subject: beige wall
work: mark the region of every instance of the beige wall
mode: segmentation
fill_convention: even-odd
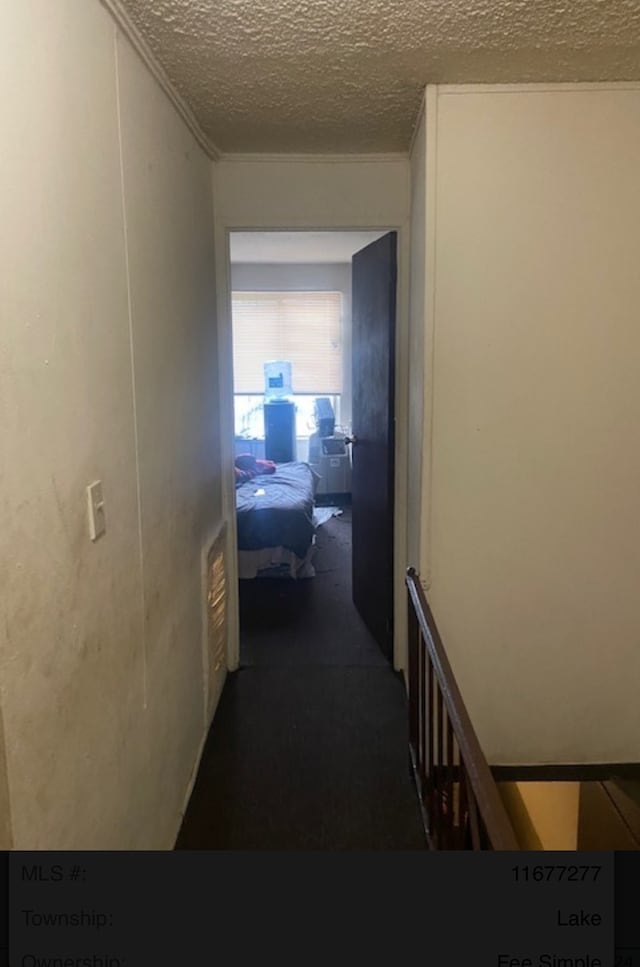
[[[431,567],[431,602],[487,757],[494,763],[640,761],[640,666],[638,596],[640,577],[640,449],[637,445],[639,417],[640,303],[640,89],[636,86],[601,88],[584,85],[571,89],[440,89],[437,99],[435,305],[435,360]]]
[[[406,220],[409,206],[408,165],[403,157],[338,158],[331,160],[318,156],[305,159],[256,155],[254,160],[240,159],[223,160],[215,165],[216,203],[217,214],[223,223],[250,228],[272,227],[365,228],[389,228],[397,226]]]
[[[170,849],[205,728],[200,554],[221,519],[216,400],[216,352],[210,164],[170,104],[98,2],[28,0],[5,11],[2,87],[20,94],[3,100],[3,144],[0,174],[3,187],[0,391],[2,500],[0,514],[3,621],[0,642],[2,699],[14,846],[19,849]],[[94,545],[88,537],[85,486],[98,477],[103,483],[108,531]]]
[[[214,164],[214,187],[216,218],[217,278],[220,283],[220,352],[227,365],[222,371],[221,393],[227,410],[224,420],[227,431],[222,442],[226,489],[224,503],[230,536],[235,534],[233,479],[233,421],[230,374],[232,366],[228,267],[226,259],[227,232],[231,229],[302,229],[399,229],[398,296],[396,362],[396,413],[397,425],[395,490],[396,495],[395,546],[396,575],[395,588],[395,668],[404,668],[406,661],[406,594],[404,586],[404,572],[407,562],[406,540],[407,444],[408,342],[409,252],[410,183],[408,159],[400,156],[338,157],[309,156],[303,159],[284,155],[226,159]],[[231,668],[238,661],[237,626],[231,635],[237,646],[231,656]],[[234,542],[232,537],[228,553],[233,556]]]
[[[511,821],[521,849],[527,850],[576,851],[578,841],[578,824],[581,782],[528,782],[497,783]]]
[[[427,308],[426,237],[427,232],[426,181],[427,144],[426,133],[426,117],[423,109],[415,132],[410,157],[411,197],[410,252],[409,333],[408,449],[407,524],[407,558],[410,565],[421,571],[421,528],[423,515],[422,494],[424,489],[423,472],[423,454],[429,452],[429,446],[424,447],[425,332],[427,327],[426,312]]]

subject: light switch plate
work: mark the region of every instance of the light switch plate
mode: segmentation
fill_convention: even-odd
[[[106,530],[106,522],[101,480],[97,480],[87,487],[89,526],[90,537],[92,541],[96,541]]]

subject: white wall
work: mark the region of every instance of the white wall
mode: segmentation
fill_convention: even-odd
[[[435,267],[435,369],[430,598],[462,690],[488,756],[494,763],[640,761],[640,626],[637,603],[640,578],[640,449],[637,445],[639,419],[640,307],[640,87],[583,85],[575,88],[440,89],[437,99],[437,225]]]
[[[398,427],[396,450],[395,591],[395,666],[402,669],[406,663],[406,594],[403,577],[407,562],[406,551],[407,434],[403,430],[407,423],[409,243],[409,159],[397,156],[288,158],[284,155],[222,160],[214,165],[214,187],[216,218],[217,275],[220,285],[220,350],[228,374],[232,365],[228,265],[226,256],[228,231],[234,229],[399,229],[399,245],[396,377],[396,415]],[[221,391],[227,403],[226,432],[222,441],[225,489],[224,505],[230,534],[235,534],[233,479],[233,416],[231,404],[232,389],[223,369]],[[237,660],[237,627],[233,633],[236,646],[231,668]],[[233,540],[229,550],[233,556]]]
[[[426,259],[427,210],[426,172],[427,154],[426,117],[423,109],[414,134],[410,159],[411,194],[410,258],[408,436],[407,525],[407,553],[408,563],[421,571],[421,533],[423,514],[423,457],[430,452],[430,440],[424,447],[425,335],[427,324],[427,282]]]
[[[187,788],[205,730],[200,553],[222,516],[218,457],[215,307],[210,163],[167,99],[98,2],[26,0],[5,10],[0,71],[4,89],[20,93],[3,99],[1,177],[3,189],[0,389],[2,480],[0,573],[3,611],[0,642],[1,688],[14,848],[21,849],[165,849],[173,845]],[[88,536],[85,487],[98,477],[103,483],[108,532],[94,544]]]
[[[351,419],[351,264],[335,262],[322,264],[304,263],[234,263],[231,267],[231,278],[232,288],[237,291],[336,291],[342,294],[342,391],[340,403],[340,422],[345,426]],[[299,459],[308,459],[303,455],[299,455]]]
[[[290,227],[345,228],[390,228],[401,224],[408,217],[408,163],[404,158],[396,156],[362,158],[345,156],[332,159],[310,156],[306,159],[255,155],[255,159],[222,160],[215,165],[216,201],[217,214],[224,224],[250,228]]]

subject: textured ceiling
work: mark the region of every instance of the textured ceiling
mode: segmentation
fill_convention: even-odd
[[[224,152],[390,152],[407,150],[425,83],[488,83],[554,81],[640,80],[640,0],[122,0],[130,16],[213,143]]]

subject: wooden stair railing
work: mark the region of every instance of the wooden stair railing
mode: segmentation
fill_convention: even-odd
[[[422,807],[426,834],[430,848],[438,850],[520,850],[515,834],[494,779],[473,727],[450,665],[432,613],[415,569],[409,568],[406,575],[408,594],[409,672],[409,742],[411,767]]]

